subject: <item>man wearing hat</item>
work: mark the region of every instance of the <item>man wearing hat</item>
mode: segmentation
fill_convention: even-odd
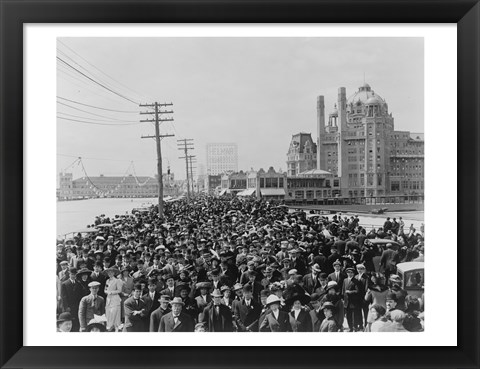
[[[135,284],[132,296],[125,300],[124,306],[125,312],[125,317],[124,332],[145,332],[146,330],[145,323],[144,319],[147,313],[147,307],[145,303],[141,297],[142,291],[142,287],[140,283]]]
[[[94,315],[100,315],[100,316],[105,314],[105,301],[102,297],[98,295],[99,289],[101,284],[97,281],[93,281],[88,284],[90,290],[90,294],[82,298],[79,305],[78,318],[79,316],[80,332],[86,331],[87,326],[90,321],[94,318]]]
[[[175,287],[175,282],[174,278],[172,274],[166,274],[165,277],[166,284],[166,288],[161,291],[160,292],[161,295],[168,295],[172,300],[174,297],[178,297],[178,291]]]
[[[292,268],[297,270],[299,274],[303,276],[306,272],[306,266],[304,261],[300,258],[299,253],[297,249],[293,249],[289,251],[291,263]]]
[[[261,312],[261,304],[253,299],[253,293],[251,285],[247,284],[243,289],[243,298],[235,303],[233,307],[234,318],[237,325],[239,331],[244,331],[251,332],[258,331],[258,325]]]
[[[341,270],[342,264],[339,260],[335,260],[333,263],[334,271],[328,275],[327,280],[336,282],[338,286],[343,286],[343,282],[346,277],[346,274]]]
[[[350,267],[346,269],[347,277],[343,282],[342,294],[344,299],[344,306],[347,320],[350,332],[363,330],[363,325],[361,309],[361,303],[364,296],[360,296],[360,290],[359,281],[354,278],[355,269]]]
[[[159,332],[194,332],[194,323],[190,316],[182,312],[184,304],[181,297],[175,297],[170,303],[172,311],[163,316],[160,321]]]
[[[390,291],[395,294],[397,299],[396,308],[400,310],[405,311],[406,309],[405,300],[407,295],[407,291],[401,288],[402,279],[397,275],[395,274],[390,276],[389,281],[390,287]]]
[[[292,331],[288,313],[280,310],[281,301],[279,297],[273,294],[268,296],[266,302],[266,307],[271,309],[270,310],[263,319],[260,324],[259,331],[262,332],[288,332]]]
[[[365,301],[364,297],[365,297],[368,287],[369,282],[369,278],[366,272],[366,267],[362,264],[357,264],[356,267],[358,274],[354,278],[358,280],[359,284],[360,296],[364,296],[360,299],[362,314],[363,312],[364,326],[368,325],[367,324],[367,319],[369,307],[369,302]]]
[[[98,294],[104,298],[106,298],[105,291],[105,286],[107,278],[105,274],[103,272],[102,274],[103,266],[103,265],[101,261],[96,261],[93,267],[93,271],[90,275],[91,281],[100,283],[99,291]]]
[[[223,295],[217,288],[212,292],[213,303],[209,305],[203,310],[202,319],[199,319],[200,322],[205,322],[207,330],[210,332],[232,332],[233,330],[232,311],[226,306],[220,303]]]
[[[393,250],[393,246],[391,243],[387,243],[386,247],[381,256],[380,261],[380,267],[379,271],[383,273],[388,281],[390,275],[396,273],[396,265],[399,261],[398,251]]]
[[[82,293],[82,287],[76,279],[77,272],[77,268],[71,267],[69,269],[69,279],[61,284],[61,295],[64,312],[68,312],[71,313],[72,319],[72,327],[71,331],[76,332],[79,330],[78,314],[79,304],[83,296]]]
[[[309,313],[311,318],[313,332],[318,332],[320,331],[320,327],[322,323],[325,318],[325,316],[322,309],[321,310],[322,302],[323,298],[324,300],[325,293],[315,293],[311,295],[311,299],[310,304],[312,308]]]
[[[159,299],[159,307],[151,313],[150,318],[149,327],[149,331],[152,332],[158,332],[159,330],[160,323],[162,316],[166,315],[167,314],[171,311],[170,307],[170,303],[171,299],[168,295],[162,295]]]
[[[314,264],[311,268],[311,273],[308,274],[303,277],[303,287],[308,294],[310,294],[314,293],[317,288],[320,287],[319,274],[321,271],[320,267],[318,264]]]

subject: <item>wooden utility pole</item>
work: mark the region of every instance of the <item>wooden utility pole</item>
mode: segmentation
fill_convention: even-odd
[[[190,176],[192,184],[192,195],[196,194],[195,193],[194,183],[193,168],[194,170],[192,163],[192,159],[193,159],[197,156],[193,155],[189,155],[188,158],[189,158],[190,170]]]
[[[156,102],[153,104],[141,104],[140,107],[154,107],[155,111],[153,112],[142,112],[139,114],[155,114],[155,119],[141,120],[141,122],[155,122],[155,136],[142,136],[142,138],[156,138],[157,160],[157,172],[159,189],[158,200],[158,204],[159,216],[162,217],[164,213],[163,200],[163,175],[162,162],[161,143],[161,139],[165,137],[172,137],[175,135],[171,134],[161,135],[159,126],[160,122],[169,121],[173,121],[173,118],[159,118],[163,114],[172,114],[174,111],[163,111],[159,110],[159,107],[172,106],[172,103],[168,103],[160,104]]]
[[[178,157],[181,159],[185,159],[186,167],[186,178],[187,195],[187,199],[190,200],[190,182],[189,163],[189,159],[188,150],[193,150],[193,139],[183,139],[181,140],[177,140],[178,144],[177,143],[178,147],[179,150],[184,151],[185,156],[183,157]]]

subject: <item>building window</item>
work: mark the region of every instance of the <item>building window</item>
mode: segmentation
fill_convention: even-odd
[[[333,183],[334,187],[339,187],[339,180],[338,179],[334,179],[334,185]]]
[[[295,199],[303,199],[304,195],[304,191],[295,191]]]
[[[281,188],[285,187],[284,186],[284,178],[282,177],[279,178],[279,183],[278,187]]]
[[[264,178],[260,178],[260,188],[265,188],[265,180]],[[295,175],[295,171],[293,171],[293,175]]]

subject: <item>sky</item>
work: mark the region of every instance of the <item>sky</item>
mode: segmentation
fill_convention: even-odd
[[[138,105],[156,102],[174,104],[164,109],[173,110],[173,114],[162,115],[175,120],[160,124],[160,133],[176,135],[162,139],[163,172],[169,167],[177,179],[185,179],[185,161],[178,158],[184,154],[177,149],[177,139],[192,138],[198,168],[206,164],[206,144],[214,142],[234,142],[238,144],[239,169],[246,170],[272,167],[286,171],[286,156],[292,135],[301,132],[311,133],[316,140],[316,100],[319,95],[325,96],[326,115],[333,110],[339,87],[346,87],[347,98],[355,93],[365,80],[377,94],[385,99],[395,120],[395,129],[424,132],[424,38],[298,38],[58,38],[57,43],[57,171],[73,172],[74,177],[106,175],[119,176],[130,174],[138,176],[154,176],[157,170],[155,140],[140,137],[156,133],[153,123],[139,121],[154,116],[138,114],[148,109]],[[81,156],[83,165],[73,164]]]

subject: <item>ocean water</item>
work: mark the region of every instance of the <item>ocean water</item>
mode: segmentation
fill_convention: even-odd
[[[102,199],[94,199],[71,201],[65,201],[57,202],[57,235],[63,235],[85,227],[94,223],[95,217],[101,214],[111,217],[127,213],[131,214],[131,209],[145,205],[157,204],[157,199],[153,198],[136,198],[132,199],[118,198],[106,198]],[[368,229],[375,228],[382,226],[387,216],[391,218],[402,216],[407,229],[412,223],[418,231],[420,226],[424,221],[424,211],[416,211],[414,212],[406,212],[390,213],[379,215],[358,213],[360,220],[360,224]],[[346,216],[354,215],[355,213],[341,212]]]

